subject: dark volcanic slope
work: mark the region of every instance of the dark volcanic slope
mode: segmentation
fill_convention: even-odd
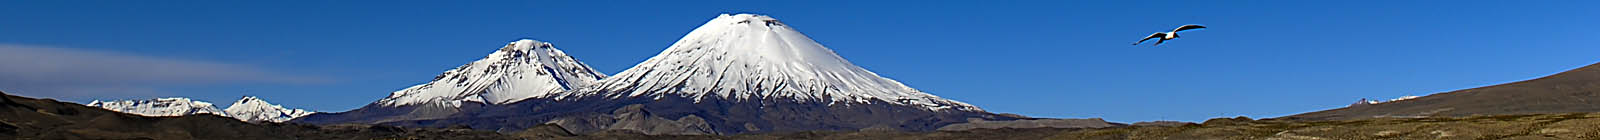
[[[932,131],[942,126],[965,122],[969,119],[994,120],[1014,120],[1019,118],[997,115],[981,112],[941,111],[922,111],[906,106],[898,106],[887,103],[835,105],[793,102],[789,100],[754,100],[732,101],[713,98],[695,102],[691,99],[672,96],[658,99],[646,98],[632,98],[610,99],[595,97],[564,100],[532,99],[505,106],[489,106],[482,111],[459,115],[445,119],[389,122],[380,124],[402,126],[441,127],[464,125],[483,130],[515,131],[541,124],[554,123],[579,134],[607,130],[632,130],[648,134],[728,134],[775,132],[789,132],[814,130],[849,131],[872,127],[909,131]]]
[[[72,103],[61,102],[48,99],[34,99],[5,95],[0,91],[0,139],[149,139],[172,140],[195,139],[227,139],[231,140],[250,139],[383,139],[387,138],[446,139],[514,139],[508,136],[492,132],[460,129],[449,130],[439,129],[406,129],[391,127],[360,125],[328,126],[323,127],[306,125],[271,123],[252,124],[225,117],[210,115],[196,115],[176,117],[147,117],[121,113]]]
[[[1285,119],[1302,120],[1342,120],[1381,117],[1461,116],[1480,114],[1486,115],[1583,112],[1600,112],[1600,64],[1593,64],[1583,67],[1536,79],[1484,87],[1449,92],[1431,95],[1415,99],[1369,105],[1342,108],[1301,114],[1284,117]]]

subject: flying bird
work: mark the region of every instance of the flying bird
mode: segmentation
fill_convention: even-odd
[[[1137,42],[1133,43],[1133,45],[1137,45],[1140,43],[1153,38],[1160,38],[1153,46],[1158,45],[1162,43],[1166,40],[1174,39],[1179,37],[1178,32],[1187,30],[1207,28],[1205,26],[1199,25],[1190,24],[1188,25],[1184,25],[1177,28],[1172,31],[1168,32],[1157,32],[1150,35],[1144,38]]]

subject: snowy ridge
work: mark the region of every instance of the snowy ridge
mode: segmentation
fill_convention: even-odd
[[[588,86],[605,77],[602,73],[596,71],[561,51],[552,47],[550,43],[524,39],[510,43],[484,58],[445,72],[435,77],[432,81],[394,92],[388,97],[375,102],[380,105],[387,106],[413,105],[427,103],[443,105],[450,107],[458,107],[465,102],[474,102],[490,104],[500,104],[513,102],[533,97],[544,97],[578,87]]]
[[[263,121],[270,122],[282,122],[303,116],[315,113],[311,111],[300,109],[289,109],[282,106],[272,104],[253,96],[246,96],[230,105],[227,109],[223,110],[230,116],[239,120],[249,122],[259,122]]]
[[[659,54],[625,71],[603,80],[597,86],[579,89],[553,98],[559,99],[586,96],[603,96],[613,98],[647,96],[661,97],[670,95],[693,98],[697,100],[707,98],[722,98],[739,100],[758,99],[793,99],[805,102],[850,103],[869,103],[876,101],[920,107],[930,110],[953,109],[967,111],[982,111],[976,107],[965,103],[945,99],[916,90],[894,80],[886,78],[851,63],[810,38],[777,20],[767,16],[747,14],[730,15],[723,14],[697,28]]]
[[[126,113],[147,116],[179,116],[195,114],[214,114],[224,116],[228,116],[224,111],[217,108],[211,103],[178,97],[172,97],[168,98],[162,98],[143,100],[128,100],[106,101],[95,100],[86,106],[97,107],[109,110]]]

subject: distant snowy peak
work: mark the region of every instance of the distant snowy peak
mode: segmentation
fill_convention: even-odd
[[[868,103],[879,101],[895,104],[917,106],[932,110],[953,109],[971,111],[982,111],[976,107],[962,102],[945,99],[916,90],[894,80],[886,78],[853,64],[791,27],[771,17],[761,15],[743,14],[731,15],[723,14],[697,28],[659,54],[625,71],[604,80],[598,86],[577,90],[556,99],[583,96],[631,97],[642,96],[680,96],[698,99],[708,98],[747,99],[794,99],[809,102],[848,103]]]
[[[389,97],[379,100],[376,104],[387,106],[430,104],[458,107],[465,102],[474,102],[492,104],[500,104],[514,102],[533,97],[545,97],[574,88],[591,85],[606,76],[556,48],[549,43],[525,39],[510,43],[484,58],[445,72],[435,77],[432,81],[391,93]]]
[[[259,122],[263,121],[270,122],[282,122],[303,116],[315,113],[311,111],[300,109],[291,109],[278,105],[271,104],[254,96],[247,96],[235,102],[226,109],[224,111],[230,116],[237,119],[248,122]]]
[[[1365,98],[1358,100],[1359,101],[1349,106],[1356,106],[1367,105],[1384,103],[1391,102],[1420,98],[1422,96],[1414,96],[1406,95],[1408,96],[1403,96],[1398,98],[1392,99],[1386,101],[1374,100],[1369,100]]]
[[[187,98],[174,97],[170,98],[162,98],[143,100],[127,100],[105,101],[95,100],[86,106],[97,107],[109,110],[126,113],[147,116],[179,116],[197,114],[213,114],[227,116],[225,112],[219,109],[212,104],[207,102],[194,100]]]

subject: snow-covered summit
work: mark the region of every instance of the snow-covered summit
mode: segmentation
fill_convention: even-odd
[[[96,100],[86,105],[89,106],[103,108],[108,110],[146,116],[179,116],[195,114],[213,114],[227,116],[225,112],[217,108],[212,103],[194,100],[187,98],[173,97],[161,98],[142,100],[126,100],[104,101]]]
[[[291,109],[278,105],[271,104],[254,96],[246,96],[235,102],[226,109],[224,111],[231,117],[248,122],[258,122],[262,121],[273,122],[284,122],[299,117],[315,113],[311,111],[300,109]]]
[[[976,107],[965,103],[941,98],[909,87],[894,80],[886,78],[853,64],[791,27],[769,16],[746,14],[727,15],[723,14],[697,28],[659,54],[627,70],[601,81],[597,86],[582,89],[555,97],[557,99],[584,96],[627,97],[650,96],[682,96],[696,99],[721,98],[738,100],[759,99],[794,99],[806,102],[845,103],[869,103],[876,101],[920,107],[930,110],[954,109],[968,111],[982,111]]]
[[[474,102],[490,104],[499,104],[515,102],[532,97],[541,97],[579,87],[588,86],[606,76],[554,47],[549,43],[525,39],[510,43],[484,58],[445,72],[435,77],[432,81],[394,92],[388,97],[374,103],[385,106],[413,105],[426,103],[454,107],[458,107],[464,102]]]

